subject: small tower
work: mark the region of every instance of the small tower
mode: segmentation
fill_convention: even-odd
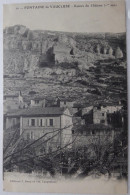
[[[19,91],[18,99],[19,103],[23,103],[23,99],[21,91]]]
[[[56,98],[57,107],[60,107],[60,101],[61,101],[59,97]]]

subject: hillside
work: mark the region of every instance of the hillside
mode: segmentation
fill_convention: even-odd
[[[54,98],[58,96],[67,98],[86,105],[95,104],[103,101],[110,103],[110,102],[115,103],[122,99],[126,99],[126,37],[125,33],[120,34],[102,33],[76,33],[45,31],[37,30],[33,31],[21,25],[17,25],[4,29],[4,42],[4,93],[9,94],[15,93],[20,90],[21,90],[27,102],[33,97],[29,95],[29,92],[33,91],[37,92],[33,95]]]

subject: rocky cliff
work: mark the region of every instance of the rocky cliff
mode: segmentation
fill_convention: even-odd
[[[64,91],[68,91],[65,85],[69,84],[73,89],[75,88],[76,90],[69,91],[69,96],[74,97],[76,93],[78,95],[78,89],[82,86],[83,88],[79,90],[79,93],[86,94],[89,87],[89,93],[95,90],[95,93],[101,94],[101,92],[106,83],[102,83],[98,81],[103,74],[103,76],[107,73],[103,66],[101,68],[101,61],[108,61],[107,71],[109,72],[111,68],[110,66],[118,60],[117,64],[120,65],[120,59],[125,67],[126,55],[125,34],[97,33],[77,33],[59,32],[35,30],[33,31],[24,26],[18,25],[6,28],[5,28],[3,33],[4,41],[4,62],[5,88],[9,90],[7,91],[16,90],[21,86],[21,90],[27,95],[29,88],[21,85],[18,86],[19,81],[12,83],[12,79],[9,85],[7,85],[9,78],[18,78],[30,80],[35,78],[32,83],[33,83],[32,90],[36,89],[39,94],[42,87],[43,91],[43,95],[47,96],[50,92],[46,87],[40,86],[39,80],[37,84],[36,79],[42,79],[42,83],[44,79],[52,84],[62,85],[58,91],[54,89],[54,97],[56,94],[64,96]],[[97,76],[97,72],[100,72],[100,75]],[[102,73],[100,71],[104,71],[104,74]],[[116,74],[116,70],[113,72]],[[77,92],[71,93],[77,90]],[[93,83],[93,86],[90,85]]]
[[[123,42],[126,37],[121,34],[83,34],[55,32],[45,31],[32,31],[24,26],[17,25],[4,29],[4,74],[27,73],[28,76],[36,76],[36,72],[40,71],[42,76],[44,73],[45,67],[49,68],[54,69],[58,66],[58,68],[65,69],[65,65],[63,68],[61,63],[70,63],[70,67],[67,66],[67,69],[72,67],[76,69],[89,69],[93,62],[98,59],[107,58],[123,57],[124,44]]]

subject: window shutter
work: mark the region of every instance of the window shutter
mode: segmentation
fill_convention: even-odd
[[[47,125],[48,127],[49,125],[49,119],[46,119]]]
[[[31,126],[31,119],[29,119],[29,126]]]
[[[45,121],[46,120],[42,119],[42,126],[45,126]]]
[[[53,126],[55,126],[55,119],[53,119]]]
[[[40,128],[40,120],[42,119],[38,119],[38,125]]]
[[[39,126],[39,119],[37,117],[35,126]]]
[[[49,125],[52,126],[53,126],[53,119],[49,119]]]

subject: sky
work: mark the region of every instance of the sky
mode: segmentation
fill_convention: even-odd
[[[91,3],[86,1],[87,2],[75,2],[67,3],[69,2],[61,3],[57,2],[57,3],[43,3],[21,4],[8,4],[4,5],[3,12],[3,28],[10,26],[17,25],[17,24],[24,25],[32,30],[50,30],[55,31],[78,32],[109,32],[118,33],[126,31],[125,20],[125,6],[124,1],[116,1],[114,6],[110,6],[115,3],[101,2],[95,2]],[[49,7],[55,5],[60,5],[71,6],[64,8],[51,8]],[[27,9],[27,6],[44,6],[44,8],[34,9]],[[47,5],[49,8],[46,8]],[[81,6],[83,7],[76,7]]]

